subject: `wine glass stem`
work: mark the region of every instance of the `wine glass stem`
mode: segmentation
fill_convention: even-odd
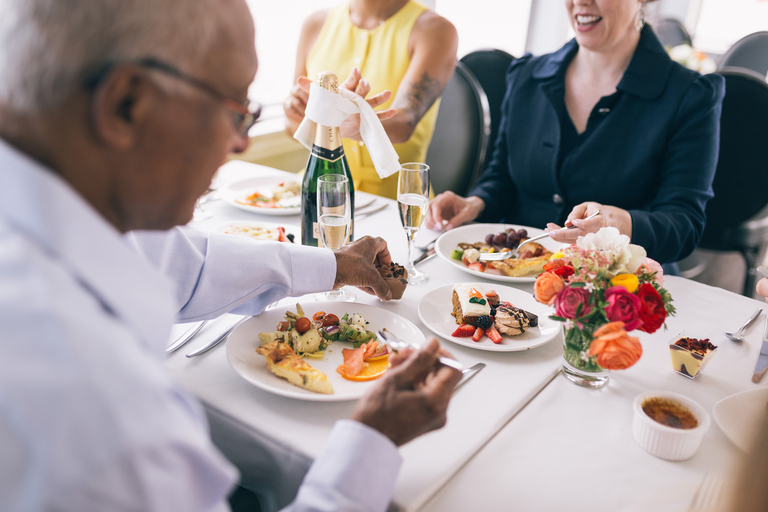
[[[415,268],[414,259],[412,250],[415,237],[417,230],[410,229],[406,229],[407,238],[408,242],[408,253],[409,269]]]

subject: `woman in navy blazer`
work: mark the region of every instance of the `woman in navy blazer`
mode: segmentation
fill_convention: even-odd
[[[513,223],[549,229],[554,240],[570,243],[582,235],[612,225],[647,250],[649,256],[663,263],[681,260],[695,249],[705,228],[705,203],[713,196],[712,187],[719,144],[719,121],[725,81],[718,75],[701,75],[672,61],[650,28],[642,23],[642,3],[638,0],[565,0],[577,36],[555,53],[537,57],[527,55],[510,65],[498,137],[492,161],[466,199],[449,192],[439,195],[430,205],[426,226],[451,228],[473,220]],[[573,224],[579,228],[560,233],[551,230]],[[581,220],[600,208],[602,214],[589,221]]]

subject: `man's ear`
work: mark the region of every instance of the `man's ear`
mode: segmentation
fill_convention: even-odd
[[[96,137],[105,143],[119,149],[129,149],[137,143],[141,132],[159,99],[159,88],[151,79],[148,72],[139,66],[123,65],[109,73],[95,89],[91,102],[91,114]]]

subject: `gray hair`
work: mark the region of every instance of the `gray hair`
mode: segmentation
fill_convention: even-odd
[[[223,7],[218,0],[0,0],[0,106],[18,113],[31,113],[55,106],[82,87],[89,71],[110,62],[155,57],[190,73],[196,68],[196,56],[205,54],[216,38],[216,23],[212,21]]]

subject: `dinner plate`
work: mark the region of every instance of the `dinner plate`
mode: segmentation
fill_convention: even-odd
[[[234,371],[250,383],[266,391],[282,396],[300,400],[326,402],[357,400],[378,381],[357,382],[344,379],[336,372],[336,368],[343,362],[342,348],[352,348],[352,342],[335,342],[330,345],[322,359],[305,358],[309,364],[326,374],[334,390],[333,394],[316,393],[293,385],[269,371],[264,357],[256,353],[256,349],[260,344],[258,334],[262,332],[273,332],[280,321],[284,320],[286,307],[265,312],[246,321],[232,333],[227,341],[227,358]],[[311,317],[317,311],[336,314],[340,318],[346,313],[360,313],[368,322],[368,330],[375,331],[385,327],[401,338],[411,340],[420,346],[426,341],[423,333],[410,321],[388,310],[361,304],[325,301],[327,302],[308,302],[302,305],[307,315]]]
[[[220,189],[220,194],[222,199],[229,204],[242,210],[262,215],[284,216],[289,215],[299,215],[301,210],[300,201],[300,195],[290,201],[290,206],[275,208],[254,206],[238,202],[257,191],[270,197],[275,187],[281,183],[288,181],[293,181],[299,183],[298,179],[275,176],[270,177],[252,178],[239,181],[230,184]]]
[[[730,440],[745,452],[749,452],[752,448],[768,409],[768,388],[763,387],[738,393],[720,400],[713,408],[713,415],[717,424]]]
[[[474,276],[497,281],[517,283],[535,281],[535,276],[525,277],[514,277],[506,276],[493,269],[487,268],[485,273],[470,269],[461,262],[450,257],[451,252],[458,247],[458,243],[471,243],[482,242],[489,233],[498,234],[510,228],[517,230],[526,229],[530,238],[545,232],[543,230],[529,227],[511,224],[470,224],[453,229],[442,234],[437,240],[435,246],[435,252],[443,259],[461,270]],[[555,241],[550,238],[545,238],[537,242],[553,252],[567,245]]]
[[[538,326],[527,330],[524,334],[517,336],[502,335],[502,344],[495,344],[486,335],[478,342],[472,341],[471,337],[455,337],[451,334],[459,327],[451,313],[453,309],[452,300],[453,284],[435,289],[425,294],[418,305],[418,314],[421,321],[435,334],[454,343],[476,349],[489,351],[502,352],[522,351],[537,347],[550,342],[562,329],[562,324],[548,318],[552,312],[548,306],[536,302],[530,293],[506,286],[492,285],[485,283],[460,283],[471,285],[486,292],[492,289],[496,291],[502,301],[510,302],[515,306],[538,315]]]
[[[230,233],[231,228],[241,228],[256,229],[261,228],[275,230],[279,227],[283,227],[286,234],[292,234],[294,237],[294,243],[301,244],[300,227],[287,224],[253,221],[230,221],[215,228],[214,231],[222,233],[249,237],[258,240],[272,240],[271,238],[258,236],[255,233],[251,234],[243,232],[234,233]]]

